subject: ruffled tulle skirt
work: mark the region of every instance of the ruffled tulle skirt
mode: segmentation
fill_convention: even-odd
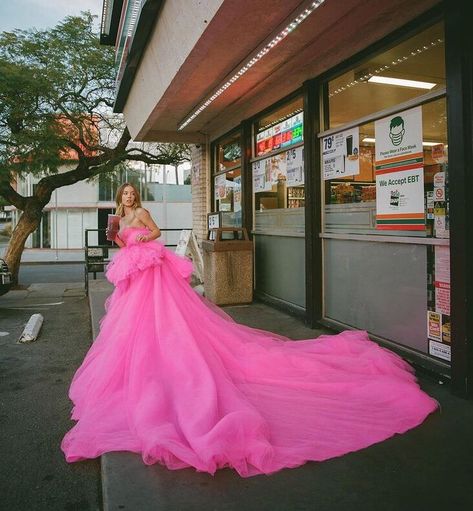
[[[102,320],[100,333],[74,377],[69,395],[74,404],[72,418],[78,422],[65,436],[61,446],[69,462],[96,457],[111,451],[129,451],[140,453],[145,464],[161,463],[171,469],[190,467],[213,474],[218,468],[233,467],[242,477],[272,473],[285,467],[295,467],[309,460],[320,461],[364,448],[417,426],[437,407],[437,403],[420,389],[410,366],[399,357],[371,342],[365,332],[349,331],[312,340],[293,341],[274,334],[237,324],[227,315],[194,292],[187,282],[193,265],[154,242],[130,246],[118,252],[106,275],[117,286],[107,302],[107,313]]]

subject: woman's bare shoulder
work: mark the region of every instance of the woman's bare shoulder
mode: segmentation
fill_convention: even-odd
[[[142,207],[137,207],[135,210],[136,217],[137,216],[139,217],[144,216],[150,216],[150,214],[148,210]]]

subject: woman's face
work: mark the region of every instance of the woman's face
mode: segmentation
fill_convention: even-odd
[[[133,206],[136,196],[133,187],[129,186],[126,186],[122,194],[122,204],[129,207]]]

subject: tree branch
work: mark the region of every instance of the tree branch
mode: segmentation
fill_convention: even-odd
[[[5,200],[18,209],[23,211],[26,207],[27,199],[21,195],[12,187],[10,183],[4,180],[0,180],[0,194]]]

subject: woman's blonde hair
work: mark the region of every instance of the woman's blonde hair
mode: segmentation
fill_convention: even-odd
[[[118,189],[116,195],[116,214],[123,217],[125,213],[124,208],[122,201],[122,196],[125,189],[128,186],[132,187],[134,191],[135,195],[135,203],[131,206],[135,209],[142,206],[139,192],[135,185],[131,183],[127,182],[121,185]]]

